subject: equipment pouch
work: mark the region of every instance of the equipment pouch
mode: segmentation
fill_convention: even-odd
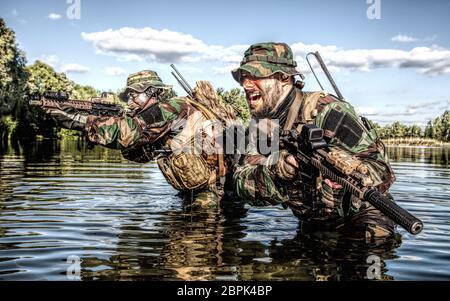
[[[178,154],[174,153],[168,156],[162,156],[157,160],[158,166],[169,183],[175,188],[179,190],[189,190],[200,189],[207,186],[211,176],[211,172],[206,162],[202,156],[182,152]]]

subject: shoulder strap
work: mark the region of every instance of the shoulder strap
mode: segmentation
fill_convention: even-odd
[[[287,117],[286,122],[283,128],[284,131],[290,131],[298,115],[302,101],[303,97],[303,93],[300,91],[298,91],[289,111]]]
[[[326,93],[322,91],[317,91],[319,92],[313,92],[308,94],[304,99],[303,105],[302,108],[302,119],[303,119],[305,123],[311,123],[317,115],[318,114],[317,107],[317,103],[319,99],[327,96],[327,93]]]
[[[301,114],[301,123],[311,123],[317,114],[317,103],[319,99],[328,96],[325,92],[321,91],[309,93],[310,92],[301,92],[297,93],[296,97],[288,113],[287,119],[284,127],[283,128],[284,131],[288,131],[291,130],[297,117]]]
[[[301,120],[299,124],[296,129],[297,132],[300,133],[304,124],[311,124],[318,113],[317,108],[317,104],[320,98],[326,97],[327,95],[328,94],[322,91],[317,91],[319,92],[310,92],[304,93],[304,101],[302,102],[301,111]]]

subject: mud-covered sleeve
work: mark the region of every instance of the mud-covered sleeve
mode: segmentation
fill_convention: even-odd
[[[260,206],[275,205],[284,202],[283,194],[276,185],[270,170],[266,163],[267,157],[264,156],[257,153],[258,152],[250,144],[243,159],[240,164],[236,165],[234,174],[233,175],[235,190],[238,196],[251,205],[256,206]]]
[[[173,131],[175,126],[173,122],[183,120],[188,109],[187,102],[182,98],[176,97],[157,104],[139,114],[139,118],[144,122],[145,126],[143,133],[145,139],[145,143],[152,143],[164,136],[169,132]]]
[[[93,142],[110,148],[117,149],[126,148],[140,140],[142,138],[143,128],[143,122],[140,118],[136,117],[133,118],[128,116],[114,117],[107,117],[89,116],[85,130],[87,134],[88,139]]]
[[[324,130],[324,136],[328,139],[330,147],[336,147],[345,151],[350,154],[355,156],[367,166],[368,170],[368,174],[381,192],[386,192],[395,180],[395,176],[386,156],[384,152],[384,147],[375,130],[365,126],[351,105],[346,102],[336,101],[326,105],[317,116],[315,120],[316,125],[320,127]]]
[[[94,142],[110,148],[119,149],[128,148],[137,145],[152,143],[163,136],[170,128],[172,121],[176,119],[183,109],[183,105],[181,99],[176,98],[153,106],[134,117],[129,116],[113,117],[105,117],[89,116],[86,129],[88,139]]]

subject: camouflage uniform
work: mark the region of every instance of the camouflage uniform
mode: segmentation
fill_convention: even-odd
[[[299,179],[286,181],[279,177],[272,166],[268,165],[268,158],[259,154],[250,142],[244,161],[236,169],[234,175],[235,187],[237,194],[251,204],[258,206],[282,204],[291,208],[294,214],[302,220],[305,227],[318,228],[339,229],[355,238],[370,238],[390,236],[394,230],[394,223],[368,203],[353,197],[342,188],[334,187],[332,182],[320,177],[313,180],[318,199],[312,200],[310,195],[304,193],[304,189],[299,189],[304,183]],[[331,149],[339,150],[350,157],[355,156],[368,167],[368,173],[374,184],[382,193],[386,192],[395,179],[393,172],[385,156],[384,147],[376,132],[366,120],[361,120],[350,104],[332,95],[321,92],[302,92],[303,82],[296,82],[290,93],[279,107],[287,109],[270,112],[268,118],[278,118],[281,127],[285,126],[287,113],[296,97],[302,97],[299,112],[291,128],[299,131],[304,124],[313,123],[324,130],[324,137]],[[266,77],[278,72],[290,75],[301,75],[295,68],[296,64],[289,46],[283,43],[263,43],[253,45],[246,51],[240,67],[232,71],[233,77],[239,82],[241,78],[241,72],[245,71],[256,77]]]
[[[190,191],[191,197],[195,197],[195,205],[208,206],[216,206],[223,192],[222,188],[224,171],[218,168],[218,156],[214,151],[214,135],[202,126],[208,118],[204,109],[187,97],[179,97],[165,98],[163,94],[161,98],[149,106],[119,117],[101,117],[90,115],[85,118],[84,131],[88,139],[93,142],[109,148],[120,149],[125,158],[136,162],[143,163],[156,159],[161,170],[168,181],[175,188],[182,191]],[[139,93],[146,91],[150,87],[157,87],[163,89],[167,96],[170,90],[169,86],[164,85],[156,72],[146,70],[129,75],[126,90],[130,89]],[[201,142],[197,145],[193,145],[193,139],[199,135]],[[209,152],[204,150],[209,147]]]

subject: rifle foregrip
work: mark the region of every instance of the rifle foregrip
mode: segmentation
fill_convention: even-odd
[[[364,195],[364,199],[374,206],[375,208],[379,210],[388,217],[408,231],[411,234],[415,235],[421,232],[423,228],[423,222],[417,218],[410,213],[406,210],[402,208],[394,202],[390,200],[385,196],[378,191],[374,189],[369,189]]]

